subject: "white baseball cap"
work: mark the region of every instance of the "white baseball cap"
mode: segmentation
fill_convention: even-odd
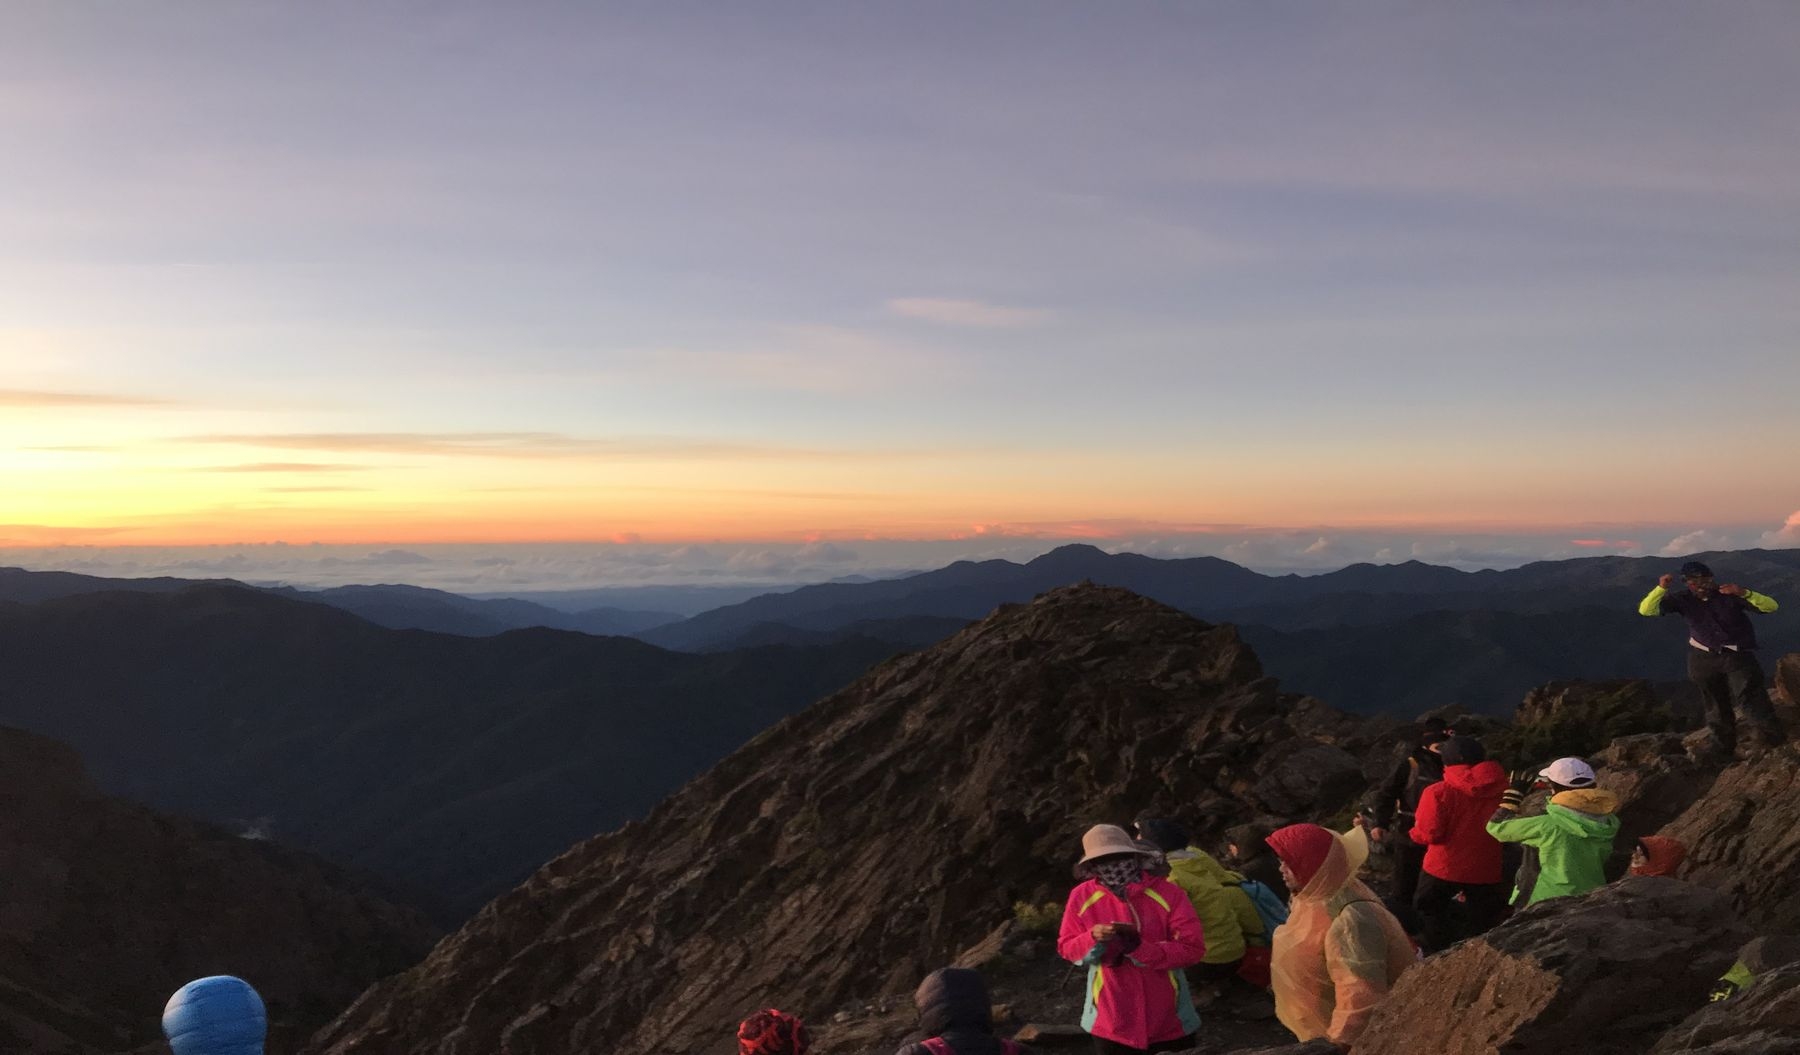
[[[1573,757],[1566,757],[1556,760],[1540,771],[1539,776],[1557,785],[1574,788],[1593,787],[1596,782],[1596,775],[1591,766],[1581,758]]]

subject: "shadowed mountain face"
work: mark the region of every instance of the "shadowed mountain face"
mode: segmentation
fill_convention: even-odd
[[[1011,915],[1014,901],[1061,900],[1084,827],[1154,809],[1185,818],[1203,839],[1256,814],[1311,816],[1338,810],[1365,786],[1364,756],[1388,727],[1280,693],[1231,628],[1211,626],[1124,591],[1089,586],[1057,590],[1028,605],[1008,607],[924,653],[891,659],[842,691],[765,732],[635,824],[578,845],[478,915],[413,971],[377,986],[308,1047],[313,1055],[508,1052],[513,1055],[730,1051],[733,1025],[749,1009],[775,1005],[823,1020],[847,998],[905,990]]]
[[[158,1039],[160,1010],[173,990],[193,978],[230,971],[252,979],[269,1005],[274,1037],[285,1049],[339,1010],[373,980],[414,963],[436,936],[422,916],[384,901],[361,880],[312,856],[152,811],[104,796],[89,782],[68,746],[23,731],[0,727],[0,1050],[10,1054],[107,1055]]]
[[[535,629],[479,639],[379,628],[337,609],[234,586],[201,586],[169,592],[81,594],[29,605],[0,605],[0,668],[7,672],[0,719],[64,739],[81,751],[102,788],[155,806],[275,836],[382,875],[449,918],[461,917],[569,844],[635,816],[774,721],[847,683],[893,649],[865,639],[811,649],[776,647],[702,656],[666,652],[634,640]]]

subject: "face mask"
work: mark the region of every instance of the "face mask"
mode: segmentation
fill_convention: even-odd
[[[1141,878],[1143,871],[1142,861],[1136,858],[1123,858],[1118,860],[1097,862],[1090,867],[1095,878],[1105,886],[1116,891]]]

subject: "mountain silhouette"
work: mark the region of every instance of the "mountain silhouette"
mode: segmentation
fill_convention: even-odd
[[[1213,557],[1163,560],[1132,554],[1109,554],[1086,544],[1062,547],[1023,565],[1005,561],[964,562],[921,575],[872,583],[813,586],[724,607],[639,635],[667,647],[702,651],[757,643],[829,641],[845,631],[884,637],[899,647],[921,648],[1001,605],[1074,581],[1120,586],[1206,619],[1239,624],[1271,672],[1293,687],[1351,710],[1415,714],[1453,702],[1494,714],[1505,713],[1529,687],[1560,677],[1648,677],[1661,683],[1685,678],[1678,621],[1648,622],[1635,614],[1639,598],[1680,559],[1607,557],[1538,562],[1505,571],[1464,572],[1413,561],[1395,565],[1360,564],[1317,576],[1265,576]],[[1783,611],[1757,620],[1769,652],[1800,648],[1800,550],[1749,550],[1701,555],[1721,572],[1780,598],[1796,598]]]
[[[855,638],[816,648],[771,647],[700,656],[669,652],[635,640],[538,629],[478,638],[380,628],[339,609],[238,586],[204,585],[159,592],[81,593],[31,604],[0,604],[0,669],[7,671],[0,720],[66,740],[82,752],[101,787],[139,802],[228,825],[268,828],[277,838],[384,876],[446,920],[458,919],[578,839],[640,815],[659,799],[772,723],[846,683],[894,650],[886,643]]]

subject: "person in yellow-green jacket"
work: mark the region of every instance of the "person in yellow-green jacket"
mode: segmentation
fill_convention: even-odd
[[[1770,614],[1779,608],[1774,599],[1735,584],[1717,585],[1712,570],[1702,562],[1692,560],[1682,565],[1679,574],[1685,589],[1675,590],[1676,575],[1666,573],[1640,603],[1639,613],[1644,616],[1679,615],[1685,620],[1688,633],[1687,661],[1689,678],[1701,691],[1713,753],[1725,762],[1736,752],[1736,711],[1742,712],[1759,746],[1772,747],[1787,740],[1767,695],[1765,675],[1755,653],[1757,644],[1751,613]]]
[[[1583,894],[1606,884],[1604,870],[1620,825],[1617,796],[1596,786],[1595,771],[1582,759],[1570,757],[1557,760],[1533,776],[1528,770],[1517,777],[1485,829],[1498,841],[1524,844],[1528,852],[1517,876],[1513,904],[1520,909],[1553,897]],[[1519,816],[1520,803],[1532,789],[1547,785],[1552,794],[1544,815]]]
[[[1268,945],[1264,924],[1248,894],[1241,889],[1244,877],[1223,867],[1211,855],[1189,844],[1191,836],[1184,826],[1170,819],[1146,817],[1135,822],[1135,837],[1161,851],[1169,869],[1168,878],[1185,893],[1200,919],[1205,934],[1206,954],[1201,963],[1187,970],[1191,980],[1198,984],[1222,983],[1237,975],[1249,945]]]

